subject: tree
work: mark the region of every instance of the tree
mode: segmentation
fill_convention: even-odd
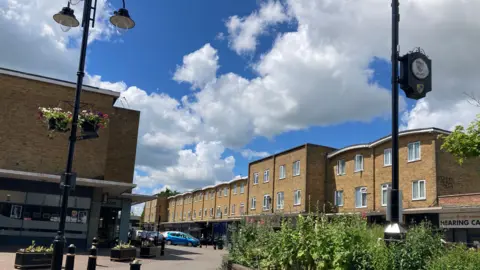
[[[441,144],[441,149],[452,154],[455,158],[457,162],[461,165],[467,160],[478,157],[480,157],[480,113],[475,120],[471,122],[466,130],[463,126],[457,126],[453,132],[447,136],[440,136],[444,141],[442,145]],[[473,95],[466,95],[470,98],[469,102],[473,105],[480,107],[480,99],[475,98]]]
[[[164,196],[168,197],[173,196],[181,193],[175,190],[171,190],[168,188],[165,189],[165,190],[157,194],[157,195],[162,197]]]

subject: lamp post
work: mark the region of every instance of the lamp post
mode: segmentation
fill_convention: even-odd
[[[79,66],[77,74],[77,81],[75,97],[71,133],[69,139],[69,144],[66,170],[62,176],[61,187],[63,189],[59,228],[53,244],[54,249],[53,253],[51,270],[62,270],[63,255],[65,244],[65,237],[64,237],[68,204],[68,199],[71,188],[75,185],[76,179],[76,175],[72,170],[75,147],[77,139],[77,131],[80,102],[83,80],[85,73],[85,62],[90,24],[91,21],[94,28],[97,4],[97,0],[84,0],[84,7],[82,19],[83,32],[81,45]],[[70,4],[78,4],[81,0],[69,0],[67,6],[63,8],[60,12],[54,15],[53,18],[61,27],[63,31],[67,31],[72,27],[76,27],[80,25],[74,14],[74,10],[70,8]],[[125,1],[123,0],[123,7],[113,13],[115,14],[110,18],[110,22],[118,28],[123,29],[130,29],[134,27],[135,23],[130,17],[128,12],[125,8]]]
[[[392,0],[391,4],[392,12],[392,52],[391,50],[392,73],[391,77],[392,89],[392,185],[388,195],[388,214],[389,224],[385,227],[384,238],[387,241],[397,241],[402,239],[406,231],[401,225],[402,219],[402,202],[401,193],[399,189],[399,140],[398,115],[399,83],[407,98],[418,100],[424,98],[428,92],[432,91],[431,61],[423,52],[420,48],[405,55],[400,57],[399,52],[399,23],[400,19],[399,10],[399,0]],[[399,61],[401,66],[399,75]]]

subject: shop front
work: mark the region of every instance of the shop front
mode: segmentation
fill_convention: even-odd
[[[443,213],[439,215],[440,227],[445,230],[445,240],[448,242],[460,242],[465,243],[470,246],[476,246],[480,244],[480,211],[478,212],[467,212],[447,213]]]

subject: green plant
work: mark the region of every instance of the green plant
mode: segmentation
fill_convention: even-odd
[[[50,130],[62,132],[65,132],[69,130],[69,125],[72,121],[72,116],[71,112],[67,111],[63,111],[63,109],[57,107],[51,108],[39,107],[39,119],[48,125]]]
[[[452,247],[447,249],[447,252],[444,252],[430,263],[427,268],[429,270],[442,270],[446,269],[453,270],[471,270],[478,269],[480,265],[480,256],[479,252],[473,249],[467,249],[464,245],[458,244]]]
[[[111,249],[117,249],[115,250],[122,249],[126,249],[135,248],[135,246],[131,245],[130,240],[128,243],[120,241],[116,246]]]
[[[79,116],[78,121],[80,126],[82,127],[87,123],[93,125],[94,127],[101,128],[106,128],[108,124],[109,120],[109,115],[101,112],[95,112],[88,110],[82,110],[79,114]]]
[[[19,250],[20,252],[35,253],[52,253],[53,251],[53,245],[48,246],[50,247],[40,246],[36,246],[35,242],[36,241],[32,240],[32,244],[26,248],[25,249],[21,249]]]

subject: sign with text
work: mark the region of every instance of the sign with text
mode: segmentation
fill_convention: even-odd
[[[480,212],[478,213],[459,213],[443,214],[439,214],[440,227],[443,228],[480,228]]]

